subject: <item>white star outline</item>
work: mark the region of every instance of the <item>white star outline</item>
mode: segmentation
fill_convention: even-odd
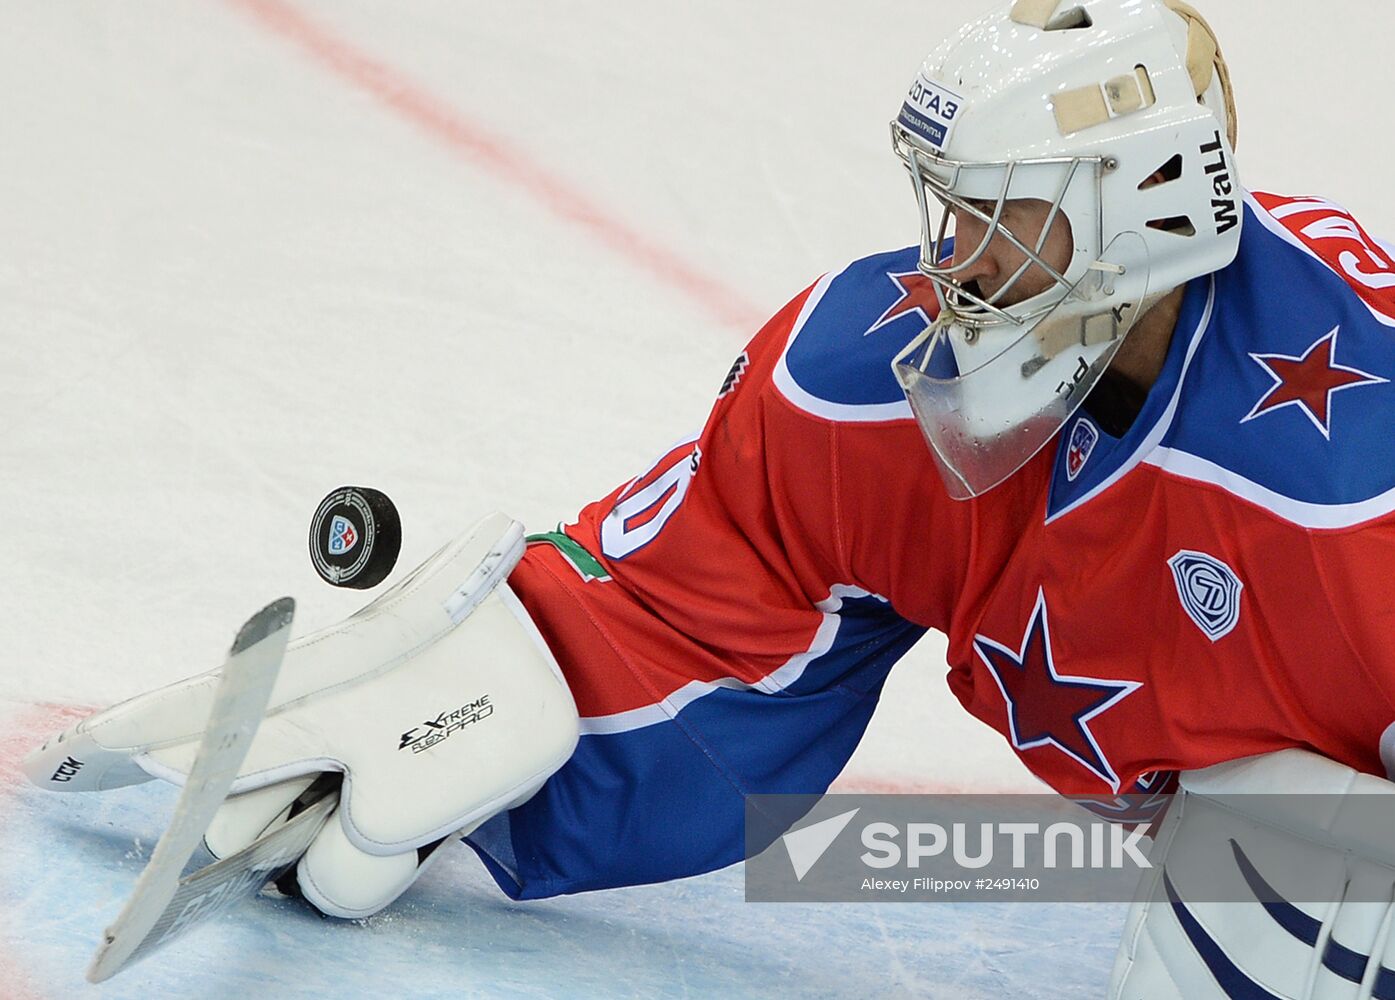
[[[980,634],[974,636],[975,651],[995,681],[1008,709],[1009,738],[1015,749],[1022,750],[1051,745],[1109,784],[1113,792],[1118,793],[1121,782],[1107,756],[1100,746],[1088,724],[1090,720],[1104,712],[1143,686],[1143,682],[1105,679],[1061,674],[1055,668],[1044,589],[1039,588],[1034,609],[1024,633],[1020,649],[1015,654],[1010,648]],[[1066,682],[1081,682],[1094,685],[1114,686],[1119,689],[1115,695],[1075,720],[1105,768],[1103,772],[1049,735],[1027,743],[1022,743],[1016,729],[1015,706],[990,658],[979,648],[981,644],[991,647],[1020,664],[1025,663],[1025,654],[1039,617],[1041,622],[1047,668],[1052,680]]]
[[[1302,400],[1288,400],[1268,410],[1263,409],[1265,402],[1286,383],[1267,363],[1266,359],[1284,360],[1302,364],[1324,343],[1330,341],[1329,358],[1329,370],[1341,371],[1360,376],[1363,380],[1327,389],[1327,421],[1329,426],[1332,416],[1332,397],[1336,392],[1366,385],[1388,383],[1388,379],[1351,367],[1337,363],[1335,356],[1340,324],[1317,340],[1301,355],[1296,357],[1279,354],[1265,354],[1249,353],[1249,357],[1261,366],[1274,381],[1271,386],[1240,423],[1244,424],[1268,412],[1275,412],[1289,406],[1296,406],[1318,430],[1326,440],[1330,441],[1330,427],[1324,425]]]

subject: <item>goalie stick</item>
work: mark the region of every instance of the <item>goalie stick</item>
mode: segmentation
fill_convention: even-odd
[[[176,805],[174,815],[118,918],[109,926],[86,974],[89,982],[101,982],[181,936],[190,929],[252,893],[297,860],[323,826],[338,800],[334,793],[318,798],[285,825],[236,853],[180,879],[181,872],[200,843],[213,816],[224,801],[260,723],[281,664],[296,606],[292,598],[282,598],[253,615],[239,630],[224,666],[194,763]]]

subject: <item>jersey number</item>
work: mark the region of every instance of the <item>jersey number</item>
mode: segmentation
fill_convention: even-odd
[[[600,537],[603,554],[610,560],[621,560],[653,541],[682,503],[701,462],[701,449],[690,440],[671,448],[651,469],[633,481],[621,495],[614,507],[601,523]]]

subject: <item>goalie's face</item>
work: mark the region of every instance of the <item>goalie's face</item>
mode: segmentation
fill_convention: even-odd
[[[1013,306],[1045,292],[1057,285],[1057,275],[1065,273],[1070,263],[1074,244],[1072,229],[1068,218],[1045,200],[1024,198],[1005,201],[999,223],[985,246],[996,207],[992,202],[970,201],[954,208],[955,248],[951,264],[956,284],[975,297],[1002,308]],[[1039,250],[1031,257],[1022,249],[1024,244]],[[1002,230],[1017,236],[1011,240]]]
[[[936,321],[906,346],[893,364],[912,409],[938,461],[951,496],[962,499],[979,495],[1019,469],[1056,434],[1110,363],[1146,297],[1150,269],[1146,242],[1135,233],[1120,233],[1106,246],[1100,245],[1101,185],[1107,162],[1104,156],[1051,157],[1001,162],[958,162],[921,150],[903,133],[895,133],[914,182],[922,225],[920,270],[936,284],[943,307]]]

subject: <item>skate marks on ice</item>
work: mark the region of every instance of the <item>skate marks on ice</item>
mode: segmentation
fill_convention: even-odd
[[[103,1000],[143,1000],[150,997],[244,1000],[248,995],[319,1000],[330,986],[347,1000],[405,993],[418,997],[582,998],[755,996],[861,998],[871,989],[902,998],[1088,997],[1103,993],[1122,917],[1122,907],[954,905],[815,906],[746,904],[738,868],[682,882],[519,904],[502,897],[467,848],[454,849],[400,904],[365,922],[324,921],[293,901],[266,895],[101,987]],[[6,734],[0,745],[0,995],[17,1000],[45,1000],[90,995],[82,973],[94,943],[132,888],[173,806],[178,790],[157,782],[90,796],[51,796],[24,785],[15,765],[31,744],[83,713],[69,709],[0,706]]]

